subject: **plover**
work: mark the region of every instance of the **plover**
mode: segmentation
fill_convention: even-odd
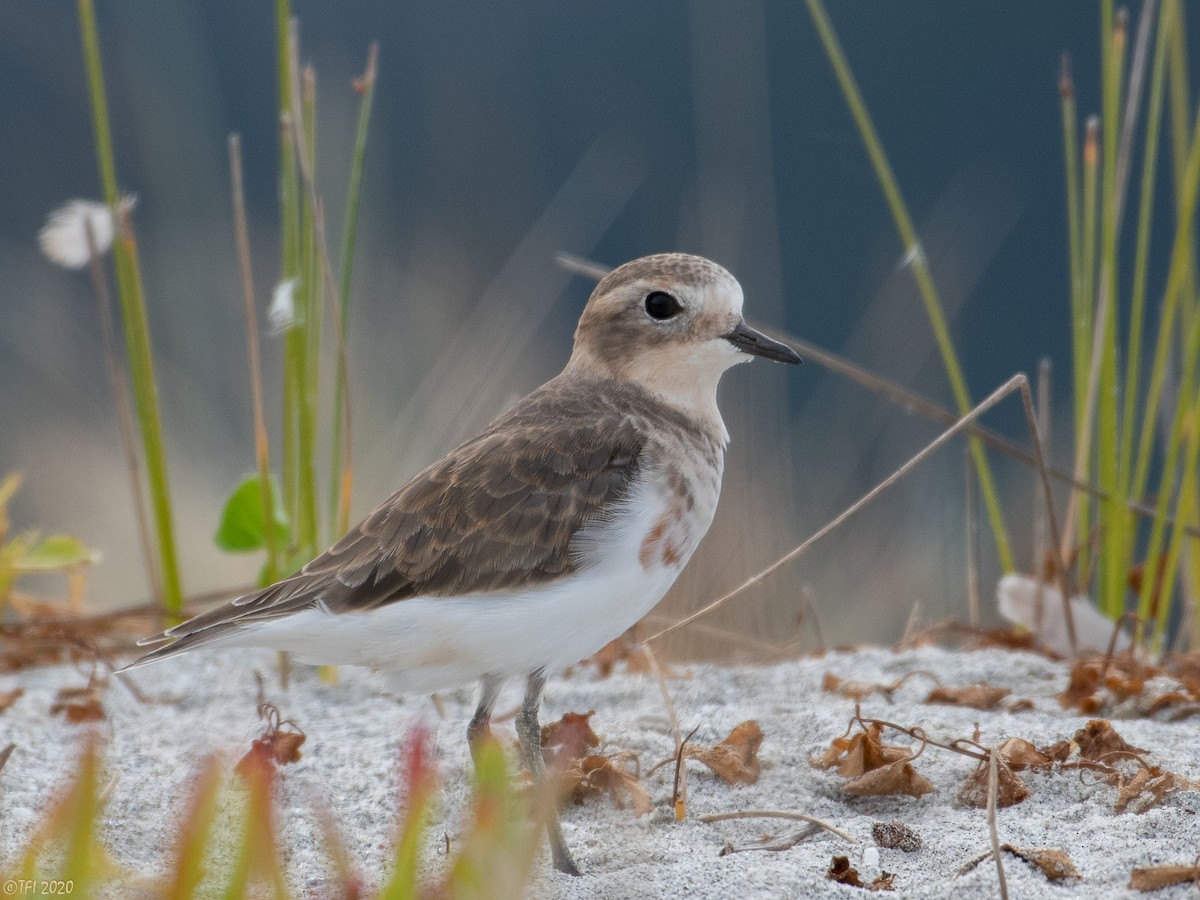
[[[537,784],[544,779],[538,712],[547,675],[585,658],[640,620],[666,593],[705,536],[718,503],[728,434],[717,406],[716,387],[725,369],[756,356],[787,363],[801,362],[794,350],[748,327],[742,316],[743,289],[725,269],[702,257],[675,253],[640,258],[615,269],[599,282],[580,317],[570,358],[563,372],[524,398],[474,437],[422,471],[325,552],[289,577],[142,641],[163,644],[134,663],[134,667],[204,646],[258,646],[290,651],[303,663],[368,666],[385,674],[396,691],[428,693],[480,679],[481,699],[467,731],[473,745],[484,733],[504,679],[525,676],[525,696],[516,725],[524,762]],[[554,816],[547,827],[554,864],[560,871],[579,874]]]

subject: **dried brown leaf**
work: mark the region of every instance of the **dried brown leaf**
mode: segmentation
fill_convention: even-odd
[[[1058,881],[1083,878],[1066,852],[1051,848],[1021,848],[1008,844],[1003,844],[1000,849],[1017,856],[1038,869],[1049,881]]]
[[[965,806],[982,809],[988,807],[989,766],[987,762],[981,762],[974,772],[968,775],[958,793],[958,801]],[[998,807],[1005,808],[1021,802],[1029,796],[1029,790],[1000,756],[997,760],[998,787],[996,800]]]
[[[1011,694],[1011,689],[992,686],[985,683],[956,688],[948,687],[935,687],[924,702],[960,706],[984,710],[990,710],[996,708],[1004,698]]]
[[[684,757],[700,761],[726,782],[732,783],[753,784],[758,780],[762,768],[757,756],[764,738],[761,728],[755,720],[748,720],[736,726],[725,739],[711,747],[699,747],[689,744],[684,747]]]
[[[826,878],[841,884],[862,888],[872,891],[894,891],[894,881],[895,877],[894,873],[882,872],[878,877],[868,884],[861,881],[859,874],[850,864],[848,857],[844,856],[834,856],[831,861],[831,865],[826,874]]]
[[[1061,740],[1050,745],[1038,749],[1038,752],[1049,758],[1054,763],[1060,763],[1064,762],[1069,758],[1076,748],[1075,742],[1068,740]]]
[[[291,720],[282,720],[278,709],[273,704],[262,703],[258,706],[260,715],[267,723],[262,735],[252,741],[251,747],[235,767],[235,772],[247,778],[256,770],[272,771],[275,767],[297,762],[302,756],[300,749],[306,739],[305,733]]]
[[[18,687],[10,691],[4,692],[0,692],[0,713],[4,712],[14,704],[24,693],[24,688]]]
[[[825,692],[837,694],[855,700],[861,700],[877,692],[884,693],[884,686],[873,682],[843,679],[827,671],[822,678],[822,688]]]
[[[833,856],[830,867],[826,874],[826,878],[842,884],[858,887],[867,887],[859,878],[857,870],[852,867],[847,856]]]
[[[653,809],[648,789],[641,783],[637,770],[637,759],[633,753],[626,752],[609,755],[594,755],[575,760],[556,778],[562,796],[569,796],[578,804],[590,797],[606,794],[618,809],[624,809],[627,802],[639,816],[650,813]],[[622,763],[632,763],[632,771],[623,767]]]
[[[1200,883],[1200,866],[1172,865],[1133,868],[1128,887],[1131,889],[1146,892],[1192,881]]]
[[[1016,737],[1012,737],[1003,742],[998,749],[1001,760],[1013,771],[1048,768],[1054,764],[1055,760],[1050,754],[1039,749],[1029,741]]]
[[[1118,814],[1127,811],[1136,800],[1142,799],[1133,809],[1134,813],[1142,814],[1175,794],[1187,791],[1200,790],[1200,784],[1154,766],[1140,769],[1127,781],[1122,780],[1118,787],[1118,797],[1115,810]]]
[[[822,756],[812,761],[815,766],[827,769],[836,766],[838,774],[844,777],[854,777],[910,757],[912,752],[907,748],[883,744],[881,738],[883,727],[877,723],[872,723],[863,731],[850,736],[835,738]]]
[[[1086,714],[1097,712],[1100,704],[1095,696],[1100,686],[1100,673],[1098,668],[1090,662],[1082,661],[1076,663],[1071,670],[1068,686],[1059,696],[1059,702],[1065,708],[1074,708]]]
[[[599,746],[599,739],[589,724],[595,713],[593,709],[584,714],[567,712],[558,720],[542,727],[541,736],[541,744],[546,761],[549,765],[564,768],[585,755],[588,749]]]
[[[909,760],[910,756],[879,768],[868,771],[844,784],[842,789],[855,796],[879,796],[902,795],[918,797],[936,790],[933,784],[918,772]]]
[[[1073,740],[1079,748],[1080,756],[1085,759],[1096,760],[1109,753],[1117,752],[1138,753],[1146,753],[1147,751],[1128,744],[1113,727],[1109,721],[1102,719],[1093,719],[1075,733]]]

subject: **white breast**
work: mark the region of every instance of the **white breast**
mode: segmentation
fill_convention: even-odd
[[[706,489],[692,492],[696,502],[680,513],[678,496],[655,474],[638,483],[614,520],[593,526],[578,535],[573,547],[580,564],[576,573],[554,583],[521,591],[450,597],[416,597],[363,613],[334,615],[319,609],[309,610],[250,629],[229,639],[228,644],[286,649],[310,664],[363,665],[385,672],[395,691],[427,693],[491,675],[522,675],[539,668],[556,671],[590,655],[640,620],[666,594],[707,530],[715,508],[720,472],[716,472],[715,491],[710,477],[705,478]],[[672,551],[664,554],[665,543],[648,558],[646,541],[657,529],[659,541],[669,541]]]

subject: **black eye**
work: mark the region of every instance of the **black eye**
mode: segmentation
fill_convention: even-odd
[[[656,291],[649,294],[645,300],[645,308],[648,315],[652,318],[658,320],[664,320],[672,318],[682,309],[681,305],[675,297],[665,292]]]

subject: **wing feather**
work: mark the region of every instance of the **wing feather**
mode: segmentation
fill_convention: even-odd
[[[483,594],[550,582],[572,573],[577,565],[570,548],[575,534],[590,523],[610,515],[627,495],[638,470],[644,441],[631,416],[614,407],[608,415],[597,415],[595,392],[550,383],[529,396],[479,435],[422,471],[325,552],[290,577],[188,621],[144,643],[173,640],[139,662],[216,641],[234,631],[320,605],[333,614],[351,614],[410,598]]]

